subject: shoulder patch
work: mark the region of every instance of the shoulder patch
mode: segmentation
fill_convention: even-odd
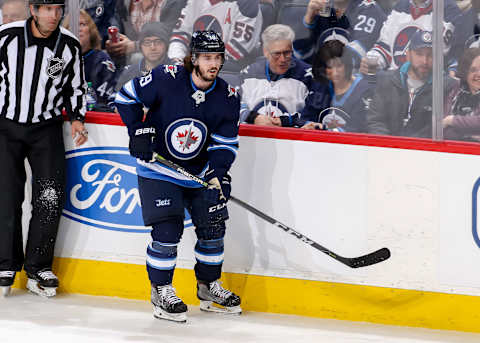
[[[164,73],[169,73],[174,79],[176,76],[177,71],[178,73],[178,67],[175,65],[165,65],[164,68]]]
[[[312,69],[311,67],[307,68],[306,67],[304,77],[312,77],[313,79],[313,74]]]
[[[108,70],[113,73],[116,71],[116,68],[114,63],[110,60],[105,60],[101,62],[101,63],[105,65]]]
[[[228,93],[229,91],[228,97],[229,97],[233,96],[238,97],[238,94],[237,89],[229,84],[228,85]]]
[[[361,4],[359,5],[362,6],[370,6],[375,5],[376,1],[375,3],[375,0],[363,0]]]

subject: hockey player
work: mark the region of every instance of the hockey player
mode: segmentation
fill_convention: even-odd
[[[406,61],[406,52],[409,48],[410,40],[413,34],[419,30],[432,31],[433,0],[399,0],[384,23],[378,40],[374,46],[367,54],[371,57],[376,58],[380,69],[396,69],[401,67]],[[444,43],[445,62],[450,68],[454,69],[457,63],[457,55],[463,53],[463,47],[467,37],[465,32],[455,29],[461,26],[462,14],[454,0],[445,0],[444,4],[445,8],[444,12],[445,16],[443,33]],[[365,57],[362,61],[360,71],[366,74],[369,72]]]
[[[59,26],[64,14],[64,0],[29,0],[31,16],[28,20],[14,22],[0,27],[0,87],[2,95],[0,99],[0,186],[0,215],[2,226],[0,230],[0,285],[7,294],[17,272],[24,268],[28,276],[27,288],[34,293],[44,296],[55,296],[59,282],[52,270],[54,248],[64,200],[65,176],[65,153],[63,141],[63,128],[62,108],[71,120],[71,133],[77,146],[86,142],[88,136],[83,124],[85,112],[85,83],[80,43],[73,34]],[[32,213],[24,256],[22,234],[22,206],[26,177],[24,167],[26,157],[32,169]]]
[[[315,122],[321,109],[316,105],[324,103],[320,99],[328,95],[327,88],[322,86],[314,87],[312,69],[310,65],[293,57],[292,43],[295,35],[291,27],[281,24],[275,24],[266,28],[262,35],[264,56],[243,70],[241,74],[242,83],[241,88],[242,102],[240,117],[242,122],[260,125],[298,127],[309,129],[321,128]]]
[[[315,57],[313,68],[313,72],[316,80],[328,84],[330,96],[328,98],[328,103],[324,105],[325,109],[320,112],[318,121],[328,130],[340,132],[366,132],[366,115],[372,96],[374,84],[368,80],[361,74],[352,74],[353,67],[353,63],[350,50],[346,49],[344,44],[337,40],[331,40],[324,43]]]
[[[137,172],[144,224],[152,227],[152,240],[147,249],[147,269],[151,285],[151,298],[154,316],[158,318],[182,322],[186,321],[187,307],[176,294],[172,284],[177,254],[177,247],[183,232],[184,208],[189,210],[195,227],[198,240],[195,246],[197,289],[201,310],[240,313],[240,297],[222,287],[219,281],[221,274],[224,252],[225,222],[228,218],[227,203],[231,189],[228,171],[236,156],[238,147],[238,125],[240,104],[235,89],[217,77],[224,61],[224,43],[214,31],[198,31],[193,33],[190,45],[190,54],[184,58],[184,66],[160,65],[144,76],[136,78],[126,83],[116,96],[116,106],[127,127],[130,138],[129,148],[132,156],[137,158]],[[175,171],[152,161],[153,150],[165,158],[175,162],[191,173],[204,178],[210,185],[206,190]],[[144,107],[149,109],[143,122]],[[213,307],[212,302],[221,307]]]
[[[386,15],[380,6],[373,0],[310,0],[303,21],[305,26],[309,29],[310,33],[309,38],[296,40],[294,44],[296,56],[310,63],[314,54],[318,48],[325,41],[324,32],[333,28],[340,28],[345,30],[350,34],[346,37],[349,41],[347,47],[353,51],[357,66],[368,50],[372,48],[379,36],[382,25],[386,19]],[[321,9],[326,8],[330,8],[330,2],[334,5],[327,13],[322,13]]]
[[[168,57],[177,63],[182,63],[183,59],[187,53],[191,32],[198,30],[212,30],[218,33],[225,43],[226,52],[224,69],[234,71],[239,71],[250,62],[248,57],[258,46],[262,24],[262,16],[259,7],[259,0],[217,0],[213,1],[209,0],[189,0],[182,11],[179,22],[173,32],[168,52]]]

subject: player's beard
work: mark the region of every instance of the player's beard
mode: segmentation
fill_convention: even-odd
[[[207,70],[204,73],[202,70],[197,64],[195,67],[194,65],[194,71],[199,78],[206,82],[210,82],[214,81],[218,74],[219,70],[215,68],[211,68]],[[216,73],[212,76],[207,72],[210,70],[214,70],[212,69],[216,69]]]

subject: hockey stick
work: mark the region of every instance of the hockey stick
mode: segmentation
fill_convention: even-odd
[[[262,212],[241,200],[231,195],[230,196],[230,200],[268,222],[290,234],[296,238],[342,263],[352,268],[356,268],[363,267],[378,263],[388,259],[391,255],[388,248],[382,248],[369,254],[358,257],[349,258],[338,255],[302,234]],[[164,158],[156,153],[153,154],[156,161],[168,167],[173,169],[183,175],[196,182],[204,187],[208,187],[208,183],[202,179],[190,173],[180,166]]]

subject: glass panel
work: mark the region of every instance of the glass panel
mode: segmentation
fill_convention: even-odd
[[[458,1],[461,13],[458,26],[455,26],[455,31],[460,44],[455,45],[458,64],[454,71],[449,72],[451,77],[446,80],[445,85],[446,94],[445,98],[444,117],[442,122],[444,139],[449,140],[457,140],[475,142],[480,141],[480,74],[479,23],[480,1],[476,0],[470,1]],[[445,16],[447,16],[447,10]]]

